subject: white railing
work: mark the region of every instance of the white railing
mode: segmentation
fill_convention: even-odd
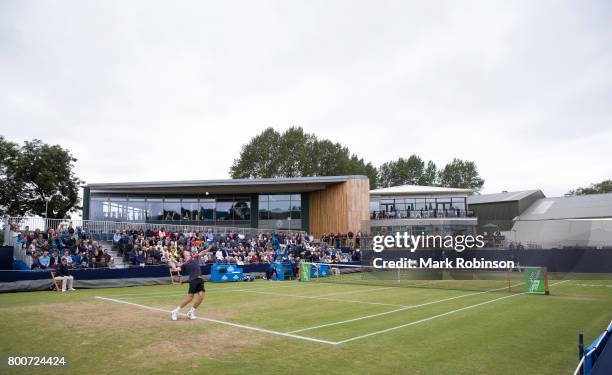
[[[59,229],[80,228],[89,233],[96,234],[113,234],[118,230],[145,230],[149,229],[155,231],[163,228],[169,231],[186,233],[200,231],[205,231],[211,228],[217,233],[222,234],[228,233],[251,234],[257,234],[257,230],[253,228],[243,227],[239,227],[204,225],[184,225],[169,223],[126,222],[105,221],[74,219],[48,219],[37,217],[9,217],[3,219],[3,222],[17,225],[19,230],[23,230],[27,227],[32,231],[38,229],[45,232],[48,228]]]

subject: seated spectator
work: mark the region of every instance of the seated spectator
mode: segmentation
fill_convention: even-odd
[[[90,263],[90,261],[89,257],[87,253],[84,253],[81,259],[81,263],[80,264],[81,268],[86,269],[87,269]]]
[[[145,252],[141,250],[138,254],[136,258],[136,264],[142,267],[144,267],[146,262],[146,258],[144,253]]]
[[[113,249],[117,251],[119,250],[119,243],[122,237],[120,231],[119,232],[118,228],[113,236]]]
[[[45,250],[41,256],[36,260],[38,260],[39,268],[44,270],[45,269],[49,268],[51,260],[48,250]]]
[[[52,269],[56,269],[58,268],[61,261],[57,250],[53,250],[51,254],[50,264],[50,268]]]
[[[88,261],[87,268],[97,268],[98,266],[96,257],[93,255],[89,255],[88,257]]]
[[[63,260],[65,258],[69,267],[72,267],[73,261],[72,256],[71,256],[69,251],[68,250],[64,250],[64,255],[62,257]]]
[[[76,254],[71,256],[72,260],[72,265],[75,266],[80,266],[82,261],[82,257],[81,257],[80,253],[76,253]]]
[[[224,259],[223,253],[221,249],[219,248],[218,247],[215,253],[215,256],[216,260],[218,263],[222,263]]]
[[[266,268],[266,274],[265,278],[268,280],[273,280],[277,275],[276,267],[272,266]]]
[[[62,258],[61,262],[57,270],[55,280],[62,281],[62,292],[65,292],[67,287],[69,291],[74,291],[73,285],[74,277],[72,276],[68,266],[66,258]]]
[[[137,264],[137,260],[139,253],[138,249],[137,247],[133,247],[130,252],[129,255],[129,259],[130,263],[134,265]]]
[[[114,263],[114,261],[113,257],[109,254],[107,249],[104,249],[103,252],[102,257],[107,267],[112,266],[110,265]]]

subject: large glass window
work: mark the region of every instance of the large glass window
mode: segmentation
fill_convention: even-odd
[[[380,204],[381,211],[390,212],[395,211],[395,200],[393,199],[381,199]]]
[[[145,213],[146,209],[145,202],[145,198],[137,198],[129,197],[126,207],[127,219],[129,221],[136,221],[140,222],[144,221],[146,216]]]
[[[379,201],[370,201],[370,212],[380,211],[380,206]]]
[[[233,211],[232,213],[233,203],[234,203],[232,198],[218,198],[216,201],[216,222],[223,221],[228,221],[233,220]]]
[[[213,221],[214,219],[215,207],[215,199],[200,199],[200,220],[205,221]]]
[[[413,199],[407,199],[405,200],[406,204],[406,209],[409,210],[414,210],[415,208],[415,200]]]
[[[290,201],[271,200],[269,203],[270,218],[274,220],[280,220],[287,219],[290,214]]]
[[[203,221],[212,222],[219,221],[223,222],[236,221],[250,222],[251,216],[251,201],[249,196],[203,197],[185,197],[153,195],[151,197],[113,194],[93,194],[90,198],[90,219],[95,220],[136,221],[141,222],[146,220],[155,221]],[[299,218],[301,209],[299,195],[294,196],[286,195],[279,200],[287,213],[287,217],[291,211],[292,218]],[[269,196],[262,196],[260,206],[265,210],[269,210]]]
[[[301,219],[301,210],[292,210],[290,213],[291,220],[292,219]]]
[[[453,208],[458,209],[462,211],[465,211],[466,209],[466,198],[461,197],[459,198],[452,198],[452,204]]]
[[[270,218],[269,205],[269,195],[259,195],[258,199],[259,201],[258,210],[258,218],[261,220],[269,220]]]
[[[425,210],[426,208],[425,203],[425,199],[421,198],[416,198],[415,201],[415,209],[418,210]]]
[[[111,212],[111,206],[110,202],[106,201],[104,201],[102,206],[104,218],[104,220],[110,220],[112,219]]]
[[[287,195],[285,194],[281,194],[277,195],[259,195],[259,209],[258,216],[260,220],[285,220],[291,217],[291,219],[301,219],[301,194],[295,194]]]
[[[194,221],[198,220],[199,207],[197,198],[182,198],[181,215],[181,219],[185,221]]]
[[[160,221],[164,219],[163,200],[160,198],[147,198],[146,201],[147,211],[146,209],[147,219],[148,220]]]
[[[164,201],[163,220],[170,221],[176,221],[180,220],[180,214],[181,206],[180,199],[172,198],[166,198]]]
[[[294,219],[301,219],[301,195],[299,194],[295,194],[291,195],[291,202],[290,206],[291,212],[291,218]]]
[[[465,197],[442,197],[420,198],[404,197],[386,198],[374,197],[370,202],[370,212],[379,211],[384,211],[388,212],[395,211],[399,211],[399,217],[415,217],[421,210],[428,211],[438,210],[437,214],[442,214],[438,211],[443,211],[445,215],[462,215],[465,211],[467,206]],[[453,210],[461,210],[462,213],[451,212]],[[431,213],[424,213],[424,215],[431,215]]]
[[[126,196],[110,196],[110,215],[109,219],[117,221],[127,221],[127,201]]]
[[[107,220],[106,214],[105,210],[108,205],[108,197],[92,197],[90,200],[90,211],[89,216],[91,220]]]
[[[426,201],[426,209],[429,210],[435,210],[436,208],[436,199],[434,198],[427,198]]]
[[[290,195],[284,195],[278,194],[280,195],[269,195],[269,199],[271,202],[274,201],[290,201],[291,197]]]
[[[244,198],[237,197],[234,199],[233,214],[233,220],[245,221],[250,220],[250,215],[251,209],[250,204],[250,200],[248,197]]]

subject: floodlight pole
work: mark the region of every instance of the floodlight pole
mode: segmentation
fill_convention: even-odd
[[[47,229],[48,225],[48,204],[53,197],[60,194],[59,190],[58,192],[57,190],[56,192],[47,197],[45,197],[45,230]]]

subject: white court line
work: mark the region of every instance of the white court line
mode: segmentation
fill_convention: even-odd
[[[348,342],[384,333],[399,329],[429,321],[437,318],[453,314],[462,311],[478,307],[483,305],[510,298],[525,294],[525,292],[519,294],[515,294],[498,298],[473,305],[454,310],[444,313],[436,315],[416,321],[389,328],[383,330],[377,331],[343,340],[338,342],[338,344],[342,344]]]
[[[280,336],[289,337],[306,341],[332,345],[337,345],[339,342],[318,339],[304,336],[295,335],[293,334],[275,331],[262,328],[244,325],[225,321],[201,317],[197,317],[197,319],[205,321],[244,329],[264,333]],[[162,312],[170,314],[173,311],[154,307],[143,305],[121,300],[97,296],[95,298],[112,302],[129,305],[149,310]]]
[[[410,284],[410,286],[422,286],[435,284],[440,282],[447,281],[445,280],[435,280],[433,281],[426,282],[424,283],[414,284]]]
[[[598,284],[586,284],[576,283],[578,284],[573,284],[577,286],[592,287],[605,287],[612,288],[612,285]]]
[[[352,303],[383,306],[398,307],[407,307],[406,305],[392,304],[383,303],[377,302],[372,302],[356,300],[351,300],[331,298],[314,296],[308,296],[288,294],[277,293],[271,292],[263,292],[252,290],[244,290],[241,292],[249,293],[253,293],[265,295],[269,295],[281,297],[289,297],[302,299],[306,299],[323,300],[335,302]]]
[[[452,300],[485,293],[488,292],[478,292],[448,298],[424,303],[416,305],[410,305],[400,308],[384,312],[364,316],[336,322],[329,323],[311,327],[304,328],[288,332],[290,333],[296,333],[311,330],[342,324],[373,318],[407,310],[435,304]]]
[[[392,331],[426,322],[434,319],[470,309],[485,305],[490,303],[511,298],[518,296],[527,294],[527,292],[520,293],[502,297],[461,308],[457,309],[444,313],[439,314],[426,318],[397,326],[381,330],[339,341],[338,340],[338,344],[342,344],[356,340],[361,339],[380,334],[385,333]],[[568,281],[570,280],[564,280],[550,285],[557,285]]]
[[[402,311],[426,306],[448,301],[467,297],[500,290],[507,288],[503,287],[501,288],[493,289],[485,291],[472,293],[456,296],[434,301],[426,302],[421,304],[404,306],[404,307],[388,311],[364,316],[336,322],[329,323],[311,327],[291,331],[288,333],[296,333],[336,325],[348,323],[361,320],[373,318],[390,314]]]
[[[413,322],[408,323],[398,326],[354,337],[340,341],[332,341],[319,339],[292,334],[297,331],[287,332],[281,332],[229,322],[206,318],[198,317],[198,319],[211,322],[264,333],[280,336],[289,337],[302,340],[332,345],[338,345],[379,334],[418,324],[444,316],[448,315],[498,301],[526,294],[524,291],[523,293],[506,296],[447,312]],[[159,312],[171,313],[171,310],[162,309],[110,298],[96,296],[95,298],[112,302],[129,305]],[[551,284],[551,286],[566,282],[571,280],[565,280],[557,283]],[[474,294],[485,293],[487,292],[474,293]]]

